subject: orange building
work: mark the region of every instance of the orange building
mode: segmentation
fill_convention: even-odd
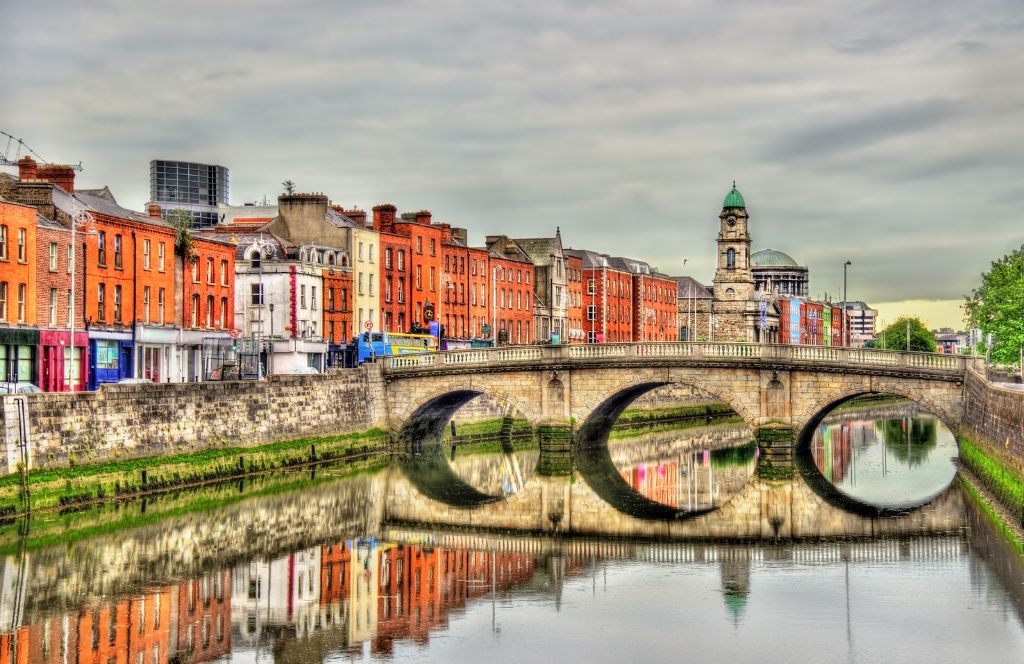
[[[582,256],[565,252],[568,304],[566,308],[566,342],[571,343],[584,343],[586,339],[583,322],[584,311],[583,306],[583,260]]]
[[[640,269],[633,272],[633,316],[634,324],[632,334],[632,341],[671,341],[677,338],[676,322],[677,304],[677,282],[672,278],[649,269],[646,264],[640,263]]]
[[[380,249],[384,264],[380,274],[380,307],[382,328],[386,331],[409,332],[411,323],[411,299],[409,295],[411,279],[411,268],[410,257],[412,249],[411,237],[394,232],[397,208],[393,205],[385,204],[373,207],[373,228],[379,232]]]
[[[37,360],[38,330],[28,327],[36,324],[37,299],[36,208],[0,201],[0,382],[35,382],[37,378]]]
[[[231,570],[222,570],[182,584],[178,587],[176,648],[178,652],[190,653],[188,663],[193,664],[216,660],[231,653]]]

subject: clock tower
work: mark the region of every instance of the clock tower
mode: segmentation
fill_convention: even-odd
[[[717,239],[717,265],[713,283],[714,299],[720,301],[749,301],[755,297],[755,285],[750,260],[750,237],[748,227],[748,217],[744,199],[737,189],[734,180],[732,189],[725,198],[720,216],[720,229]]]

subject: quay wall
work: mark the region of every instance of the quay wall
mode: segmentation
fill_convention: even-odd
[[[1024,472],[1024,391],[1001,386],[987,381],[982,374],[969,369],[965,382],[965,392],[966,400],[962,432],[973,441],[984,447],[988,451]]]
[[[342,434],[386,427],[386,395],[379,365],[364,365],[356,369],[335,370],[323,375],[272,376],[268,380],[187,383],[106,385],[94,392],[29,394],[0,398],[0,414],[4,423],[5,454],[0,459],[0,473],[14,473],[24,453],[21,448],[23,422],[27,431],[29,468],[53,468],[132,458],[195,452],[225,446],[255,446],[281,440]]]

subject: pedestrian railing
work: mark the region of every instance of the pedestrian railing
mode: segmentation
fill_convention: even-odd
[[[612,364],[637,361],[655,363],[663,360],[670,363],[695,364],[712,361],[721,362],[809,365],[837,365],[888,368],[906,368],[958,375],[963,374],[971,357],[957,355],[821,346],[798,346],[739,343],[641,342],[538,346],[515,346],[391,356],[383,358],[385,372],[421,371],[432,368],[448,370],[459,367],[516,366],[557,363]]]

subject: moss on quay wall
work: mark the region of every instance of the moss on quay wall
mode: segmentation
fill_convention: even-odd
[[[255,447],[224,447],[189,453],[121,460],[94,464],[32,470],[27,475],[27,497],[21,472],[0,477],[0,518],[23,512],[28,505],[33,510],[68,510],[97,501],[129,499],[150,493],[302,465],[363,456],[387,451],[388,433],[380,429],[373,429],[364,432],[282,441]]]
[[[1013,516],[1018,524],[1024,525],[1024,477],[1018,469],[1003,460],[999,455],[992,452],[985,443],[962,434],[959,438],[959,456],[961,461]]]

